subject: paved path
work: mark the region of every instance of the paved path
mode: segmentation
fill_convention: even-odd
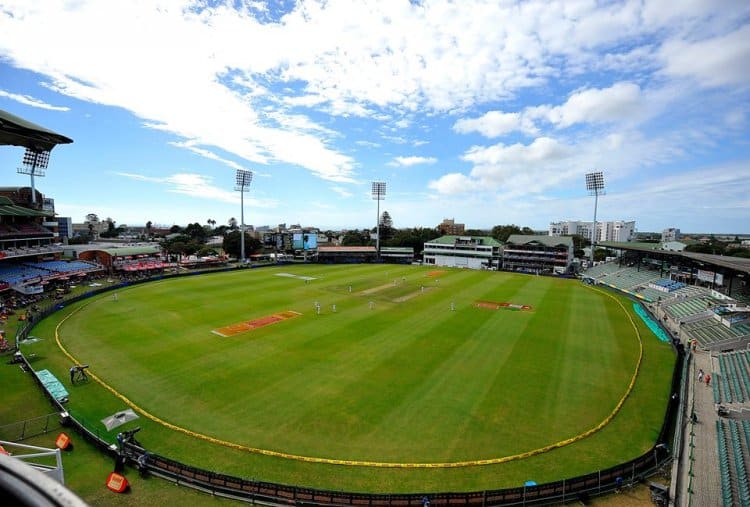
[[[721,506],[721,487],[719,471],[716,424],[718,417],[714,401],[712,387],[697,381],[697,373],[699,369],[713,374],[714,370],[710,353],[699,351],[693,354],[693,360],[689,373],[690,388],[692,395],[688,402],[694,402],[694,408],[697,418],[697,423],[688,425],[689,429],[686,433],[684,443],[688,446],[683,453],[684,473],[690,473],[690,444],[693,443],[692,454],[693,458],[692,497],[689,504],[695,506]],[[688,505],[689,492],[686,490],[682,497],[681,505]],[[683,479],[682,484],[686,489],[690,484],[689,476]],[[688,420],[690,415],[688,410]]]

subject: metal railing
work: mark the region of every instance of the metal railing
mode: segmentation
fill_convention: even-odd
[[[12,441],[15,442],[20,441],[53,431],[60,428],[60,417],[58,413],[50,414],[16,422],[7,424],[0,426],[0,440]]]

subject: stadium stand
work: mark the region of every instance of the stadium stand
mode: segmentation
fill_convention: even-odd
[[[39,279],[50,273],[45,270],[37,268],[14,264],[0,265],[0,280],[4,281],[12,286],[29,281],[39,281]]]
[[[621,290],[630,291],[638,286],[643,285],[661,278],[659,271],[643,270],[638,270],[635,268],[626,268],[600,278],[599,282]]]
[[[750,351],[745,350],[718,354],[719,372],[713,372],[716,380],[714,387],[714,397],[716,403],[724,403],[728,404],[737,403],[742,403],[750,401]]]
[[[750,505],[750,483],[748,479],[747,470],[750,465],[746,457],[750,448],[750,443],[748,439],[750,428],[750,421],[742,421],[723,419],[716,421],[717,437],[717,444],[722,492],[722,505],[727,506],[745,506]]]
[[[720,303],[719,301],[708,295],[702,295],[696,297],[684,299],[678,298],[677,300],[668,302],[663,305],[665,312],[674,320],[682,322],[688,319],[699,316],[704,314],[708,315],[712,307]]]
[[[662,278],[650,283],[659,288],[663,289],[662,292],[672,292],[682,288],[687,287],[685,283],[673,281],[669,279]]]
[[[591,278],[596,279],[600,278],[604,276],[613,274],[623,269],[617,262],[604,262],[606,263],[601,263],[587,270],[585,273],[586,276]]]
[[[37,283],[57,276],[61,274],[65,274],[73,272],[87,272],[99,270],[102,268],[94,263],[79,261],[66,262],[68,261],[46,261],[44,262],[25,263],[21,264],[7,263],[0,266],[0,280],[7,283],[12,286],[25,283]]]
[[[706,347],[710,345],[717,345],[727,341],[734,341],[746,338],[750,338],[750,324],[741,324],[728,328],[709,316],[709,317],[689,323],[683,323],[681,328],[688,341],[695,339],[702,347]]]
[[[55,273],[67,273],[83,271],[88,271],[102,269],[99,265],[90,262],[80,261],[43,261],[45,262],[24,263],[25,266],[46,270]]]

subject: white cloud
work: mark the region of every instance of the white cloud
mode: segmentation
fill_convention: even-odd
[[[544,121],[563,129],[579,123],[594,123],[623,122],[641,117],[645,115],[644,100],[639,85],[622,81],[607,88],[589,88],[572,93],[564,103],[558,106],[544,105],[527,107],[520,112],[489,111],[480,117],[459,119],[453,126],[453,130],[462,134],[477,132],[488,138],[496,138],[515,132],[521,132],[528,135],[537,135],[540,129],[536,122]]]
[[[0,89],[0,97],[4,97],[22,104],[43,109],[57,111],[70,111],[70,108],[65,106],[55,106],[47,103],[39,99],[26,95],[11,93],[4,90]]]
[[[365,140],[358,140],[354,143],[360,146],[371,148],[378,148],[382,145],[378,143]]]
[[[518,113],[507,113],[500,111],[489,111],[479,118],[465,119],[459,119],[453,126],[454,131],[464,134],[473,132],[477,132],[485,137],[494,138],[502,136],[511,132],[518,131],[532,134],[538,131],[537,130],[530,119]]]
[[[588,89],[572,94],[563,105],[550,108],[544,107],[537,108],[529,114],[536,117],[543,116],[551,123],[563,128],[580,123],[589,123],[622,121],[627,118],[638,114],[641,103],[641,91],[639,85],[632,83],[617,83],[610,87],[603,89]]]
[[[223,158],[211,151],[199,147],[195,145],[195,141],[172,142],[168,143],[174,146],[187,149],[197,154],[206,158],[218,161],[236,170],[248,170],[247,168],[231,160]]]
[[[748,73],[750,73],[750,24],[747,24],[728,34],[697,41],[688,41],[679,39],[667,41],[661,48],[660,55],[663,62],[665,74],[675,77],[691,77],[704,87],[717,87],[729,85],[739,86],[744,88],[748,86]]]
[[[387,165],[399,167],[408,167],[416,165],[430,164],[434,164],[437,162],[437,158],[433,157],[411,156],[397,156]]]
[[[334,186],[330,187],[330,189],[342,197],[345,198],[351,197],[353,194],[349,191],[342,187]]]
[[[470,192],[478,188],[478,183],[474,180],[461,173],[450,173],[428,183],[428,188],[436,191],[440,194],[447,195],[457,194]]]
[[[239,204],[240,200],[239,193],[214,186],[212,177],[193,173],[177,173],[163,177],[153,177],[135,173],[119,172],[116,175],[133,180],[161,184],[166,186],[168,192],[186,195],[191,197],[235,204]],[[259,199],[251,197],[245,199],[245,204],[252,207],[272,208],[277,206],[277,201],[270,199]]]

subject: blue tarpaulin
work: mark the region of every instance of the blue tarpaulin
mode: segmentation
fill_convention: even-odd
[[[652,332],[653,332],[660,341],[669,343],[671,341],[669,336],[667,334],[651,316],[647,312],[640,304],[634,302],[633,307],[635,311]]]
[[[61,402],[67,401],[69,394],[65,387],[63,385],[52,373],[45,369],[34,372],[37,376],[49,393],[57,400]]]

